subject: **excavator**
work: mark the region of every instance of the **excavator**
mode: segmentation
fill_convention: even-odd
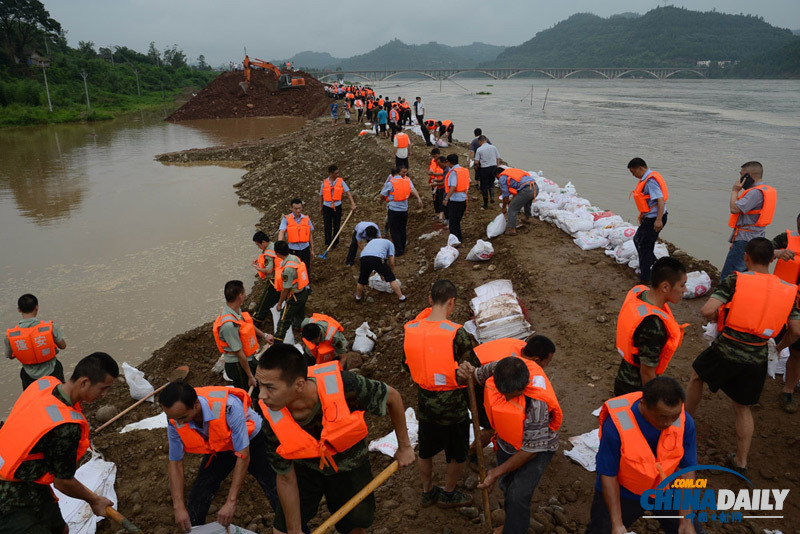
[[[250,82],[250,68],[260,68],[272,72],[275,76],[278,82],[278,86],[279,90],[305,87],[305,79],[302,77],[295,77],[288,73],[282,74],[279,68],[272,63],[256,58],[252,60],[246,55],[243,62],[245,81],[239,84],[246,95]]]

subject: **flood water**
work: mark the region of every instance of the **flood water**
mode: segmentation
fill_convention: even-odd
[[[249,288],[254,273],[250,262],[257,252],[251,240],[259,214],[252,206],[239,206],[234,186],[245,172],[236,165],[164,165],[154,160],[156,154],[274,136],[299,129],[306,122],[301,118],[238,119],[171,124],[163,122],[161,113],[141,113],[105,122],[0,130],[0,269],[0,324],[9,329],[19,320],[15,302],[21,294],[31,292],[39,298],[41,319],[52,319],[63,331],[68,348],[59,355],[68,374],[78,359],[94,351],[107,351],[119,361],[137,365],[173,336],[214,318],[223,303],[222,288],[227,279],[242,279]],[[19,362],[2,358],[0,365],[0,414],[5,414],[20,391]],[[191,366],[192,354],[186,354],[186,363]]]
[[[722,267],[727,250],[730,187],[739,176],[739,166],[752,159],[764,164],[764,181],[778,189],[778,204],[775,219],[767,231],[768,238],[794,226],[800,207],[800,81],[700,80],[578,80],[515,79],[503,81],[458,78],[441,83],[432,81],[389,81],[375,86],[378,93],[391,96],[423,97],[427,118],[453,120],[457,139],[470,142],[475,127],[480,127],[512,166],[539,171],[562,186],[571,180],[581,196],[634,222],[638,213],[628,196],[636,181],[625,168],[629,159],[639,156],[665,177],[669,186],[668,222],[660,236],[696,256]],[[545,110],[541,109],[549,87]]]

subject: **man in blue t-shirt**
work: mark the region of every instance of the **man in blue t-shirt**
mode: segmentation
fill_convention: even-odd
[[[366,227],[364,231],[367,242],[361,254],[360,269],[355,296],[356,302],[361,303],[365,284],[367,285],[372,272],[376,272],[384,282],[388,282],[392,290],[401,303],[407,299],[403,294],[393,272],[395,257],[395,247],[392,241],[379,237],[379,230],[375,224]]]
[[[379,107],[379,111],[377,113],[377,124],[380,130],[381,137],[388,138],[387,129],[388,117],[388,113],[383,107]]]
[[[683,455],[677,467],[664,473],[667,477],[683,468],[697,465],[696,433],[693,419],[684,409],[685,394],[680,384],[672,378],[659,376],[645,384],[642,392],[614,398],[604,405],[603,411],[612,410],[619,414],[619,422],[633,423],[636,429],[627,431],[641,433],[650,448],[655,469],[662,470],[659,461],[664,459],[655,457],[661,435],[667,431],[676,432],[670,427],[679,426],[680,416],[685,415],[682,431],[682,441]],[[594,496],[591,507],[591,515],[586,534],[624,534],[630,530],[630,526],[645,514],[640,502],[641,490],[633,491],[624,485],[632,485],[633,480],[628,481],[633,463],[628,464],[627,473],[620,474],[621,464],[626,462],[621,453],[622,441],[619,430],[610,415],[601,414],[601,438],[596,460],[597,477]],[[690,520],[685,519],[657,519],[667,534],[691,534],[703,532],[700,528],[695,529]],[[694,471],[683,474],[680,478],[695,479]],[[631,451],[634,447],[633,442],[626,442]],[[681,509],[680,515],[684,516],[690,511]],[[624,406],[620,413],[615,410]]]

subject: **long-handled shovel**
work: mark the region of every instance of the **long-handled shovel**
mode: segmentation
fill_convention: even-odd
[[[106,427],[144,402],[148,399],[161,391],[171,382],[172,382],[184,379],[189,373],[189,366],[181,366],[174,369],[169,376],[167,384],[165,384],[157,389],[149,395],[141,399],[96,429],[95,433],[99,432]]]
[[[126,518],[116,510],[109,506],[106,509],[106,513],[109,518],[118,523],[128,532],[142,532],[139,528],[134,525],[131,521]]]
[[[322,255],[318,255],[319,258],[324,260],[331,249],[336,242],[339,236],[353,213],[352,209],[348,214],[344,221],[341,225],[339,230],[324,253]]]
[[[346,503],[332,514],[327,520],[314,530],[312,534],[324,534],[354,508],[365,498],[381,485],[393,474],[399,469],[399,463],[395,460]]]
[[[479,479],[482,484],[486,477],[485,461],[482,442],[480,433],[481,429],[478,417],[477,404],[474,388],[474,383],[473,374],[468,375],[468,393],[474,433],[475,439],[476,454],[478,462],[479,472]],[[488,489],[484,488],[482,491],[483,503],[485,519],[489,528],[489,532],[493,531],[492,523],[490,502]]]

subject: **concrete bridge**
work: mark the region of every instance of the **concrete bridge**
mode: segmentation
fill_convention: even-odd
[[[371,83],[384,81],[400,75],[411,74],[416,74],[432,80],[447,80],[462,74],[480,74],[496,80],[510,79],[520,74],[527,73],[537,73],[542,74],[552,79],[566,79],[580,73],[589,73],[605,79],[614,79],[632,75],[656,79],[666,79],[680,73],[688,73],[700,78],[707,78],[708,68],[681,67],[669,68],[661,67],[641,68],[495,68],[412,69],[376,70],[318,71],[310,71],[311,74],[321,81],[329,81],[346,76],[356,77]]]

